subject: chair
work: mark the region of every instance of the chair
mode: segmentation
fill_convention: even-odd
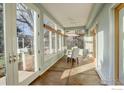
[[[83,56],[83,49],[80,49],[79,47],[79,56]]]
[[[70,62],[72,54],[72,50],[67,49],[66,54],[66,58],[67,56],[66,61],[67,63],[69,59]]]
[[[88,49],[84,49],[83,52],[83,57],[87,57],[88,53]]]
[[[71,62],[73,62],[73,58],[77,63],[78,65],[79,61],[78,59],[79,53],[79,48],[74,48],[72,52],[71,58]]]

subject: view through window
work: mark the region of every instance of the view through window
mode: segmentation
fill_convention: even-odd
[[[36,65],[35,61],[34,50],[35,45],[34,36],[35,31],[34,28],[34,21],[36,21],[35,16],[36,16],[36,12],[33,10],[28,8],[26,5],[22,4],[17,4],[17,46],[18,60],[19,60],[18,64],[19,76],[19,80],[21,79],[22,81],[22,78],[26,75],[28,78],[28,74],[32,74],[33,71],[34,72],[36,70],[35,65]],[[27,73],[27,72],[31,72],[31,73]]]
[[[0,84],[5,84],[6,68],[4,57],[4,31],[3,27],[4,29],[3,24],[3,4],[0,4]]]

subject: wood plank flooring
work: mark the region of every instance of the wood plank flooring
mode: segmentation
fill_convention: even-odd
[[[67,63],[65,57],[62,58],[54,65],[47,71],[42,75],[32,82],[30,85],[101,85],[101,81],[95,69],[95,65],[94,58],[86,58],[80,57],[79,60],[79,64],[75,63],[73,64],[70,62]]]

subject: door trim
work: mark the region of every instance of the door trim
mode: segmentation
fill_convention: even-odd
[[[12,63],[9,62],[10,58],[10,55],[12,58],[13,54],[12,47],[13,49],[12,45],[13,47],[13,43],[12,40],[13,42],[12,36],[13,38],[13,30],[15,25],[12,23],[14,18],[13,16],[13,12],[14,6],[13,5],[15,4],[11,4],[7,3],[8,4],[4,4],[4,39],[5,47],[4,45],[5,49],[5,55],[6,69],[6,85],[13,85],[14,83],[14,68],[13,61],[10,62]]]
[[[119,12],[124,6],[124,4],[120,4],[115,8],[114,12],[115,16],[114,20],[115,18],[115,81],[119,81]]]

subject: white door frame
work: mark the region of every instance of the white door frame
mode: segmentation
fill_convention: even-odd
[[[13,13],[14,6],[13,5],[15,4],[4,4],[4,37],[5,51],[5,56],[6,70],[6,84],[9,85],[13,85],[14,83],[14,74],[13,70],[14,72],[13,58],[12,58],[13,56],[12,45],[13,47],[12,43],[13,29],[14,31],[13,26],[13,22],[14,22],[13,18],[14,20]],[[10,58],[11,56],[11,60]]]
[[[41,57],[40,54],[41,53],[40,50],[41,46],[40,48],[40,42],[39,44],[40,40],[40,31],[39,33],[40,29],[40,11],[35,5],[31,4],[25,4],[28,8],[33,10],[37,13],[35,17],[33,17],[37,20],[35,21],[34,22],[34,32],[37,32],[35,33],[34,34],[34,46],[35,44],[34,50],[34,54],[35,58],[34,56],[35,60],[34,58],[36,64],[35,65],[35,69],[36,67],[34,74],[33,74],[24,80],[25,81],[19,82],[18,67],[18,61],[17,59],[15,63],[14,61],[14,84],[16,85],[21,84],[26,85],[32,82],[32,80],[33,80],[37,77],[39,73],[40,67],[41,58],[39,57]],[[13,28],[13,56],[16,56],[17,58],[17,38],[16,23],[16,4],[13,4],[13,19],[14,17],[13,21],[14,19]]]

